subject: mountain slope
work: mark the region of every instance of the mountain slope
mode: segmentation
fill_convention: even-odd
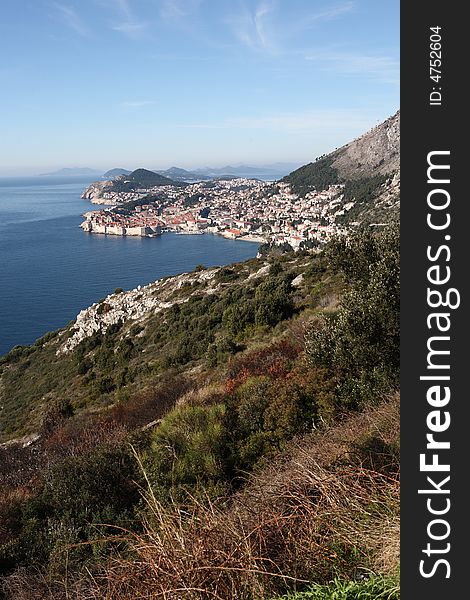
[[[89,199],[93,201],[99,201],[104,198],[106,198],[106,194],[111,194],[119,192],[133,192],[141,188],[146,188],[169,185],[178,186],[184,186],[185,182],[175,181],[162,175],[146,169],[140,168],[128,173],[118,176],[106,181],[99,181],[91,183],[83,193],[81,197],[85,199]],[[113,204],[116,202],[109,202]]]
[[[227,267],[202,268],[125,292],[119,290],[82,312],[72,324],[29,347],[18,347],[0,360],[1,437],[0,452],[0,575],[6,600],[52,597],[65,600],[72,594],[78,600],[107,597],[113,600],[160,595],[170,598],[270,598],[309,582],[327,583],[335,574],[353,580],[359,572],[395,572],[398,546],[398,406],[395,402],[369,410],[399,384],[399,236],[396,227],[379,231],[359,231],[348,241],[339,238],[319,253],[307,251],[254,259]],[[345,414],[365,408],[367,412],[345,422]],[[90,595],[90,584],[105,585]],[[29,434],[29,439],[11,441],[12,437]],[[51,573],[58,586],[51,593]]]
[[[360,137],[339,149],[330,155],[334,158],[332,165],[337,171],[340,177],[346,179],[358,179],[375,175],[386,175],[397,172],[400,167],[399,157],[400,145],[400,112],[396,114]]]
[[[386,222],[398,217],[399,205],[400,166],[399,160],[400,138],[400,115],[399,112],[360,137],[333,152],[297,169],[281,180],[290,184],[294,192],[304,196],[314,189],[318,191],[326,189],[331,185],[343,184],[343,204],[354,202],[353,210],[349,209],[343,219],[345,223],[352,222],[371,223],[378,220]]]
[[[142,168],[138,168],[128,175],[124,175],[122,179],[125,183],[129,181],[134,183],[142,187],[150,187],[166,185],[181,185],[173,180],[158,173]]]

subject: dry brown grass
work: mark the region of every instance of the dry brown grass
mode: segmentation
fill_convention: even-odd
[[[384,573],[395,572],[398,563],[399,505],[398,465],[394,449],[398,443],[399,427],[399,396],[395,395],[380,406],[363,414],[353,416],[331,429],[315,433],[292,445],[288,451],[260,473],[249,478],[244,489],[228,501],[201,503],[195,500],[184,510],[176,505],[162,506],[152,494],[150,487],[143,491],[147,507],[143,533],[123,532],[129,552],[111,559],[102,572],[93,576],[84,574],[74,583],[70,577],[66,589],[54,586],[52,592],[42,583],[43,595],[15,595],[15,580],[9,579],[9,597],[21,600],[59,598],[122,600],[142,598],[172,600],[244,600],[271,597],[288,589],[300,589],[305,582],[324,582],[336,575],[351,576],[365,568]],[[377,458],[372,450],[377,445],[383,455]]]

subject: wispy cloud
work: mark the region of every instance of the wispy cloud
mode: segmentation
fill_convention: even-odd
[[[341,131],[348,131],[352,130],[363,131],[373,124],[370,115],[357,110],[338,109],[334,110],[315,110],[296,113],[282,113],[259,117],[255,116],[230,118],[221,121],[210,123],[196,123],[179,126],[185,128],[210,129],[232,129],[271,130],[289,133],[303,133]]]
[[[51,4],[55,10],[57,15],[63,23],[79,35],[83,37],[88,37],[91,35],[91,31],[87,25],[76,11],[75,9],[68,5],[55,2]]]
[[[149,27],[150,23],[143,21],[134,21],[130,22],[122,22],[112,25],[111,28],[116,31],[132,39],[139,38]]]
[[[184,18],[193,13],[198,8],[202,1],[203,0],[161,0],[159,9],[160,15],[163,19],[179,19]]]
[[[330,21],[341,17],[353,11],[356,3],[352,0],[347,0],[331,6],[326,6],[315,11],[311,10],[303,14],[293,11],[289,17],[280,22],[278,11],[278,0],[262,0],[252,10],[245,4],[241,4],[238,11],[227,17],[225,21],[238,41],[249,48],[273,54],[285,53],[287,40],[291,40],[302,32],[311,28],[322,21]]]
[[[131,4],[129,0],[107,0],[107,5],[110,6],[114,13],[114,17],[110,25],[111,29],[120,33],[131,39],[136,39],[141,37],[148,29],[150,25],[149,21],[142,20],[136,17],[133,11]]]
[[[378,80],[384,83],[399,84],[399,61],[389,56],[379,55],[358,54],[343,52],[330,52],[321,50],[316,52],[312,52],[305,55],[305,60],[317,62],[323,70],[334,71],[348,75],[360,75]]]
[[[254,10],[250,10],[246,6],[242,6],[240,12],[233,14],[225,19],[234,36],[244,45],[251,48],[273,52],[277,49],[274,41],[274,37],[269,27],[269,17],[274,11],[276,2],[265,0],[258,4]]]
[[[320,21],[324,21],[333,20],[353,11],[355,7],[355,2],[351,0],[352,1],[348,1],[337,4],[327,8],[318,10],[307,15],[304,21],[304,24],[317,22]]]
[[[157,103],[153,100],[138,100],[134,101],[126,101],[121,103],[121,106],[125,108],[133,109],[137,109],[142,108],[148,106],[154,105]]]

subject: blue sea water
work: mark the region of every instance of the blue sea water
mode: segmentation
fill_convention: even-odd
[[[258,244],[235,241],[212,235],[186,235],[166,234],[156,238],[141,238],[97,235],[84,232],[78,227],[83,220],[82,214],[97,207],[80,198],[81,193],[91,180],[82,178],[67,178],[38,177],[34,178],[0,178],[0,356],[16,345],[32,343],[47,332],[64,326],[76,316],[78,312],[119,287],[129,289],[146,284],[161,277],[189,271],[199,264],[207,266],[221,265],[244,260],[256,255]]]

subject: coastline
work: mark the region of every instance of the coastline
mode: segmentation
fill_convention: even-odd
[[[0,356],[6,354],[16,345],[32,345],[49,331],[54,331],[64,326],[82,310],[119,287],[125,290],[146,284],[159,278],[190,271],[198,264],[209,266],[240,262],[256,256],[257,248],[249,244],[225,243],[221,236],[162,236],[158,239],[146,240],[133,236],[84,235],[78,226],[84,220],[83,213],[100,208],[79,198],[84,185],[82,180],[72,182],[45,178],[40,181],[27,179],[15,180],[14,194],[17,210],[13,210],[11,188],[0,185],[0,212],[1,218],[0,253],[9,258],[1,264],[2,293],[0,301],[0,320],[2,327],[0,338]]]
[[[143,237],[152,238],[159,237],[167,233],[172,233],[176,235],[192,236],[205,235],[214,235],[237,241],[242,241],[261,244],[267,242],[267,238],[257,235],[252,235],[248,234],[239,236],[227,235],[224,230],[218,231],[205,231],[199,230],[195,231],[177,230],[165,230],[146,232],[129,231],[123,228],[104,227],[102,231],[89,226],[90,222],[87,220],[79,226],[85,233],[101,235],[109,235],[125,237],[129,236],[134,237]],[[142,226],[141,230],[148,229]],[[88,215],[85,212],[83,216]]]

